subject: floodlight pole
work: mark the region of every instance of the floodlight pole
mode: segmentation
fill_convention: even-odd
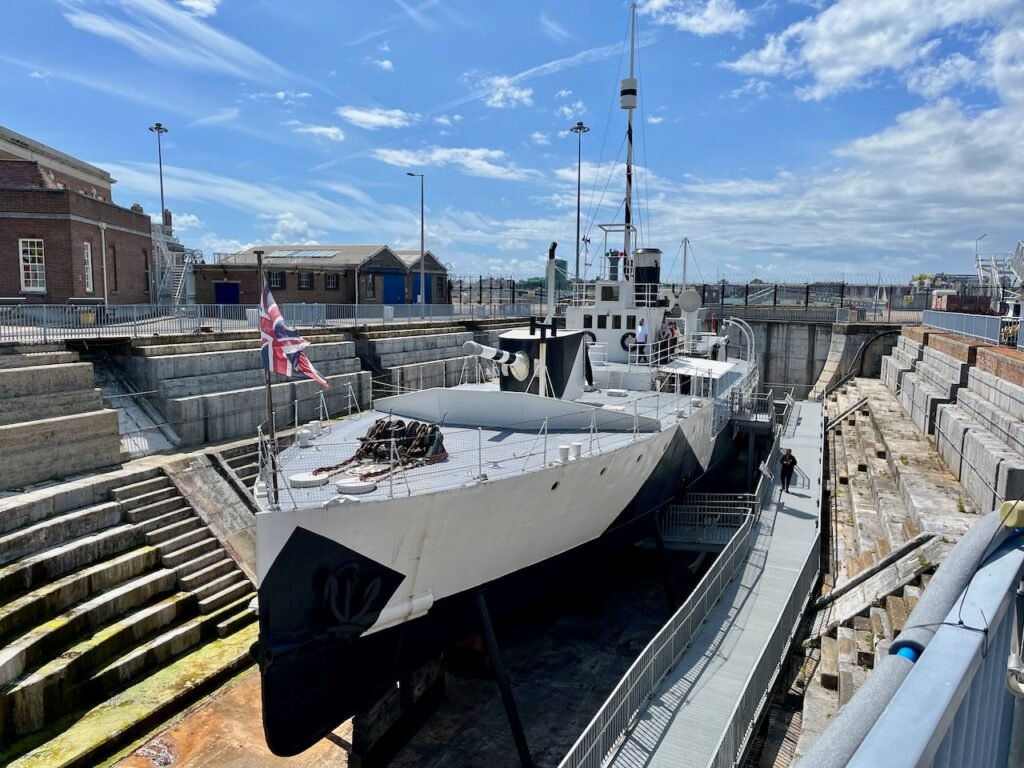
[[[582,121],[578,121],[576,125],[569,130],[578,135],[578,172],[577,195],[576,239],[576,252],[575,275],[577,282],[580,278],[580,218],[581,210],[580,206],[581,188],[581,140],[582,134],[590,130]]]
[[[424,174],[418,174],[407,171],[407,176],[416,177],[420,177],[420,204],[420,253],[419,274],[420,280],[418,300],[421,306],[421,319],[425,318],[425,269],[424,226]]]
[[[158,141],[158,160],[161,208],[160,213],[160,221],[161,233],[167,235],[164,225],[164,213],[165,209],[164,188],[162,170],[162,148],[161,139],[162,135],[167,133],[168,129],[160,122],[156,122],[154,125],[149,127],[150,131],[156,133]]]

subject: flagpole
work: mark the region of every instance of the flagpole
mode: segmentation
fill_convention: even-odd
[[[272,508],[276,509],[279,504],[279,495],[277,469],[277,452],[276,435],[272,396],[270,368],[265,368],[266,411],[270,443],[270,454],[273,500]],[[257,259],[259,286],[260,305],[262,308],[265,288],[262,250],[254,250]]]

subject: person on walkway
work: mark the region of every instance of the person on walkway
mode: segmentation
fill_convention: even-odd
[[[657,342],[657,352],[656,356],[657,362],[662,363],[667,357],[669,339],[670,333],[667,321],[663,319],[658,331]]]
[[[678,325],[673,321],[669,326],[669,354],[670,358],[674,358],[676,353],[676,348],[678,341]]]
[[[643,317],[639,321],[636,333],[636,341],[638,349],[637,354],[637,361],[639,364],[641,356],[645,359],[647,359],[648,330]]]
[[[780,461],[781,467],[781,473],[782,491],[786,493],[790,493],[790,483],[797,463],[797,459],[792,453],[791,449],[785,449],[785,453]]]

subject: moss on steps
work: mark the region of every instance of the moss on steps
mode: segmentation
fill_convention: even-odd
[[[252,624],[229,636],[207,644],[183,656],[103,703],[63,718],[49,728],[0,752],[0,763],[15,768],[75,768],[94,765],[165,720],[252,663],[248,651],[258,634],[258,625]]]

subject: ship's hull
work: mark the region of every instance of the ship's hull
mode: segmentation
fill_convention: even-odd
[[[287,539],[261,580],[259,595],[261,640],[257,654],[261,667],[264,727],[268,746],[278,755],[291,755],[303,751],[351,716],[370,707],[386,687],[453,642],[480,629],[474,598],[483,589],[492,615],[498,617],[538,599],[567,574],[592,568],[613,550],[652,534],[656,514],[673,499],[682,481],[699,476],[702,466],[680,428],[670,430],[608,454],[515,478],[403,502],[408,523],[398,541],[384,532],[372,543],[366,530],[314,510],[263,513],[261,536]],[[372,510],[382,529],[387,527],[388,509]],[[424,508],[437,503],[448,505],[445,510]],[[567,493],[558,497],[555,482]]]

